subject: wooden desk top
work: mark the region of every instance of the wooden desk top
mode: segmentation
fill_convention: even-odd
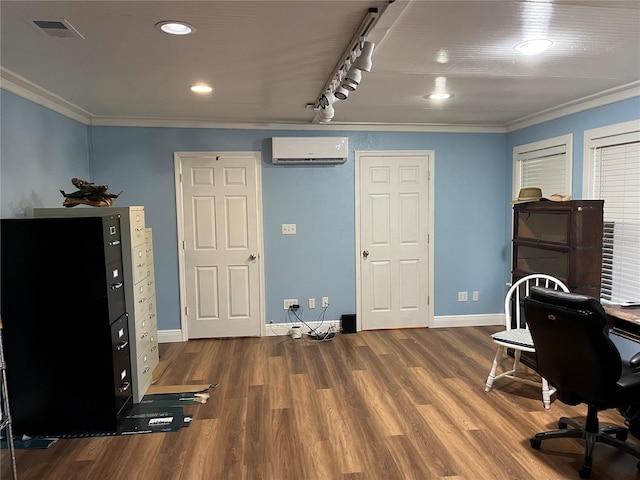
[[[640,307],[622,307],[619,305],[602,305],[610,320],[611,324],[610,323],[611,332],[619,336],[626,338],[635,342],[640,343]]]
[[[622,307],[619,305],[603,305],[605,312],[609,315],[618,319],[622,320],[636,324],[640,324],[640,307]]]

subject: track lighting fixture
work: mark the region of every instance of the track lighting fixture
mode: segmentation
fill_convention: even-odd
[[[370,72],[372,67],[372,56],[375,44],[366,40],[367,36],[371,31],[379,19],[378,8],[370,8],[336,67],[322,89],[322,93],[316,101],[314,108],[317,113],[315,120],[326,124],[333,118],[334,112],[333,103],[338,100],[342,101],[346,100],[351,92],[355,91],[362,81],[362,72]]]

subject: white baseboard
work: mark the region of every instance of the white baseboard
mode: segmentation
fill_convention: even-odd
[[[302,325],[302,333],[304,334],[308,333],[310,329],[318,328],[318,331],[323,333],[327,331],[331,325],[334,327],[336,331],[340,332],[340,320],[325,320],[322,324],[318,321],[305,322],[306,325],[299,322],[270,323],[266,325],[265,336],[286,336],[290,335],[291,326],[296,325]]]
[[[434,317],[434,322],[431,328],[459,327],[472,326],[485,326],[504,325],[505,321],[505,317],[504,313],[498,313],[494,314],[459,315],[449,316],[438,316]]]
[[[468,326],[485,326],[504,325],[505,319],[503,314],[480,314],[476,315],[438,316],[434,318],[434,323],[431,328],[463,327]],[[325,320],[324,323],[317,321],[306,322],[307,326],[298,322],[296,323],[271,323],[266,325],[265,336],[288,336],[292,325],[302,325],[303,333],[307,334],[310,328],[314,329],[320,326],[319,330],[324,333],[331,325],[339,332],[341,324],[340,320]],[[158,330],[158,339],[159,343],[164,343],[183,342],[182,329],[173,329],[171,330]]]
[[[302,331],[305,335],[311,329],[319,328],[319,332],[326,332],[329,327],[332,326],[338,331],[340,331],[340,320],[326,320],[322,323],[319,321],[314,321],[306,322],[306,325],[299,322],[293,322],[275,323],[267,324],[265,330],[265,336],[286,336],[290,335],[291,325],[302,325]],[[172,329],[170,330],[158,330],[158,343],[166,343],[183,342],[182,329]]]
[[[181,329],[174,329],[170,330],[158,330],[158,343],[169,343],[180,342],[184,341],[182,331]]]

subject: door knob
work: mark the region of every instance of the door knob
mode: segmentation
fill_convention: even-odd
[[[365,258],[369,256],[369,252],[368,250],[364,250],[362,254]]]
[[[252,254],[249,256],[249,260],[253,261],[257,259],[257,255],[256,254]]]

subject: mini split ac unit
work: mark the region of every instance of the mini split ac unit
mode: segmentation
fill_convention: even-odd
[[[348,155],[348,137],[272,137],[272,164],[340,164],[346,162]]]

